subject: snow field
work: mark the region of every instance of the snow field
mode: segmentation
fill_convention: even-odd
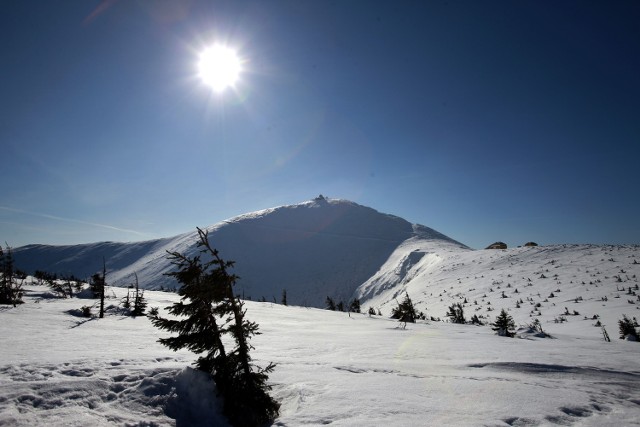
[[[322,425],[350,426],[367,425],[415,426],[420,425],[460,426],[551,425],[640,425],[639,344],[618,340],[612,330],[612,343],[605,343],[598,335],[571,335],[571,328],[551,339],[540,339],[523,333],[523,339],[498,338],[490,328],[433,322],[412,324],[401,330],[398,322],[381,317],[247,301],[248,318],[259,323],[262,334],[252,338],[254,360],[260,367],[275,361],[277,369],[269,376],[273,395],[283,404],[275,426]],[[104,319],[84,319],[68,312],[95,301],[84,299],[53,299],[44,286],[28,285],[24,304],[16,308],[2,307],[0,314],[0,353],[0,425],[22,426],[47,425],[146,426],[225,425],[212,383],[200,373],[187,368],[197,357],[186,351],[173,352],[156,342],[165,333],[152,327],[148,319],[126,317],[115,307],[127,289],[109,288],[108,306],[112,306]],[[175,294],[145,291],[150,307],[165,307],[178,300]]]

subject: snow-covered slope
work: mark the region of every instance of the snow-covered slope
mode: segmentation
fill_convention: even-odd
[[[454,303],[462,303],[467,319],[476,314],[481,319],[492,320],[503,307],[520,324],[527,324],[537,317],[544,327],[560,322],[560,329],[574,335],[600,336],[601,330],[593,326],[598,320],[609,328],[610,333],[615,334],[618,320],[625,314],[640,319],[640,246],[576,245],[559,245],[515,248],[503,250],[467,250],[446,246],[437,241],[429,248],[420,239],[409,239],[399,246],[382,268],[356,291],[364,306],[378,308],[387,316],[407,292],[418,309],[425,312],[427,316],[444,319],[449,306]]]
[[[612,342],[606,343],[597,335],[581,337],[562,333],[567,325],[551,324],[547,328],[557,339],[510,339],[496,336],[490,328],[434,322],[411,324],[404,330],[394,321],[382,317],[247,301],[248,318],[259,323],[262,334],[253,338],[253,360],[262,367],[273,361],[278,365],[270,376],[273,396],[283,405],[275,426],[331,425],[340,426],[537,426],[560,425],[591,426],[640,426],[639,364],[640,344],[617,339],[612,329]],[[226,426],[215,397],[215,386],[199,373],[187,368],[196,357],[187,351],[173,352],[157,343],[157,338],[169,335],[152,327],[146,317],[128,318],[115,307],[108,308],[105,319],[86,319],[69,314],[93,300],[52,298],[47,287],[26,284],[25,305],[0,308],[0,426]],[[176,294],[146,291],[150,306],[166,307],[179,299]],[[118,305],[126,289],[109,288],[107,306]],[[584,307],[598,306],[595,302],[586,301]]]
[[[320,197],[308,202],[260,211],[236,217],[208,228],[211,243],[219,250],[223,258],[236,261],[235,273],[240,276],[237,291],[254,300],[280,300],[282,292],[286,290],[289,303],[294,304],[321,307],[327,296],[346,301],[353,297],[354,291],[378,271],[396,249],[408,239],[419,240],[428,246],[437,241],[434,248],[447,247],[465,248],[464,246],[430,228],[412,224],[398,217],[380,213],[375,210],[349,201]],[[172,238],[136,243],[102,243],[71,246],[54,246],[32,245],[14,249],[17,266],[31,273],[37,270],[75,275],[83,279],[102,269],[102,258],[106,260],[108,284],[126,286],[132,283],[134,272],[138,275],[141,287],[149,289],[171,288],[177,285],[173,279],[164,275],[172,267],[166,257],[166,251],[196,254],[197,233],[195,231]]]

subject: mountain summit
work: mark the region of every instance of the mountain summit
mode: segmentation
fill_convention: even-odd
[[[247,298],[279,301],[285,289],[289,303],[319,307],[323,305],[327,296],[346,301],[353,297],[357,288],[375,275],[393,253],[406,242],[419,246],[422,252],[428,251],[429,247],[467,249],[464,245],[428,227],[411,223],[399,217],[382,213],[347,200],[331,199],[320,196],[312,200],[293,205],[283,206],[241,215],[208,227],[210,241],[224,259],[237,261],[234,271],[240,278],[237,291]],[[142,287],[150,289],[171,288],[177,284],[165,274],[173,268],[166,258],[166,251],[176,251],[192,255],[196,253],[197,233],[193,231],[175,237],[135,243],[119,243],[107,242],[69,246],[30,245],[14,249],[17,266],[31,273],[37,270],[87,277],[101,269],[103,256],[106,260],[108,284],[126,286],[133,282],[133,274],[137,273]]]

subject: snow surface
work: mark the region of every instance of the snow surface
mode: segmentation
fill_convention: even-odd
[[[618,426],[640,425],[639,344],[618,339],[614,326],[610,325],[611,343],[604,342],[598,334],[573,334],[577,321],[547,325],[554,339],[543,339],[524,333],[522,339],[497,337],[489,327],[434,322],[411,324],[402,330],[397,322],[381,317],[247,301],[248,318],[259,322],[262,334],[253,338],[255,363],[263,366],[272,361],[278,365],[270,377],[273,395],[283,404],[275,426],[325,425],[464,426],[551,425]],[[171,426],[226,425],[214,395],[214,385],[200,373],[188,368],[196,356],[186,351],[171,352],[156,341],[167,334],[152,327],[148,319],[126,317],[117,306],[126,289],[110,287],[107,316],[103,319],[88,319],[74,316],[75,310],[94,300],[53,298],[46,287],[28,283],[24,305],[0,308],[0,425],[43,426]],[[151,306],[165,307],[179,299],[176,294],[146,291]],[[598,302],[586,301],[580,306],[590,312],[600,308]]]

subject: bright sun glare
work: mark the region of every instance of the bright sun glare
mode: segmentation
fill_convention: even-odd
[[[212,88],[215,92],[222,92],[228,87],[232,87],[238,79],[241,69],[241,63],[235,51],[227,47],[220,45],[215,45],[203,51],[200,56],[199,67],[199,75],[203,82]]]

